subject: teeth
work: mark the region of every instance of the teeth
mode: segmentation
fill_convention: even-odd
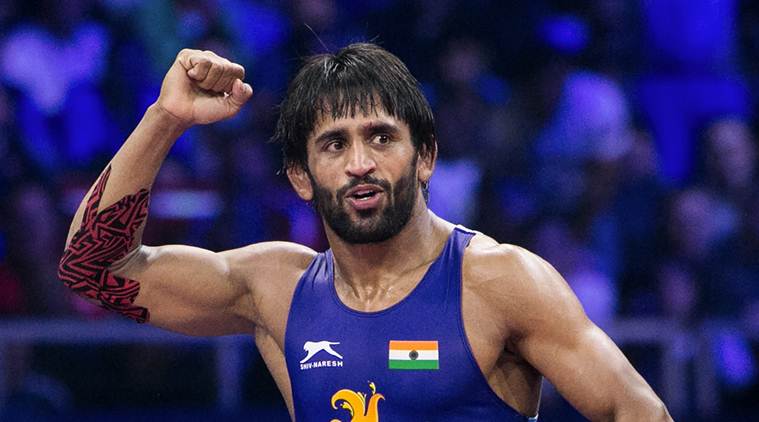
[[[376,195],[377,192],[369,190],[370,191],[360,191],[353,194],[351,196],[356,199],[362,201],[369,200],[367,199],[371,198]]]

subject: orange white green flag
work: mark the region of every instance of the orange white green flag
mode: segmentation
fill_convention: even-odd
[[[435,370],[439,369],[439,356],[438,341],[405,341],[391,340],[389,343],[389,369],[410,370]]]

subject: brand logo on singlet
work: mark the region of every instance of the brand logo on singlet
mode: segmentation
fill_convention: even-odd
[[[306,370],[327,367],[343,367],[343,356],[332,347],[339,345],[339,342],[325,341],[316,342],[310,341],[305,341],[303,348],[307,355],[300,361],[300,370]],[[339,359],[340,360],[332,359],[325,360],[325,353]],[[319,353],[318,359],[313,359]]]

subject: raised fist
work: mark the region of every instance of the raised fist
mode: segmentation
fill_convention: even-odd
[[[207,124],[228,118],[236,114],[252,94],[252,87],[243,81],[245,71],[243,67],[217,55],[210,51],[183,49],[179,53],[163,81],[157,104],[188,127],[195,124]]]

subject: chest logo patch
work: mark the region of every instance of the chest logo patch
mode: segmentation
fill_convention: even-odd
[[[300,361],[300,369],[303,370],[322,367],[343,367],[343,357],[341,354],[334,350],[333,346],[339,345],[341,343],[323,340],[318,342],[310,341],[305,341],[303,348],[307,355]],[[325,352],[320,354],[321,360],[311,360],[320,352]],[[324,353],[335,357],[332,359],[325,360]]]
[[[351,417],[350,422],[379,422],[379,411],[378,409],[379,401],[385,399],[383,395],[376,392],[376,387],[373,382],[369,382],[369,386],[371,390],[371,395],[368,402],[366,400],[366,394],[347,389],[342,389],[338,391],[332,396],[331,401],[332,409],[338,410],[338,402],[341,408],[348,410]],[[338,419],[332,419],[331,422],[342,422]]]
[[[388,368],[396,370],[439,370],[439,350],[438,341],[403,341],[391,340],[389,343],[389,353]]]

